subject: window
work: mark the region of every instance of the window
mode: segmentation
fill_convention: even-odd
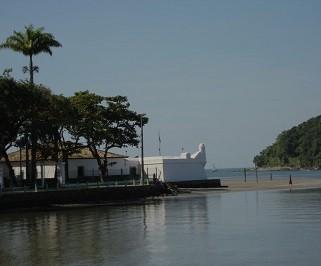
[[[130,167],[129,172],[130,172],[130,176],[136,176],[137,174],[136,167]]]
[[[84,177],[84,166],[78,166],[77,173],[79,178],[80,177]]]

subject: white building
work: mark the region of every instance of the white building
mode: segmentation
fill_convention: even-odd
[[[205,145],[201,143],[198,148],[198,151],[192,154],[186,152],[182,153],[178,156],[160,156],[144,157],[144,165],[145,173],[151,178],[154,176],[158,178],[159,180],[169,182],[191,181],[194,180],[203,180],[207,179],[204,167],[206,163],[206,158]]]
[[[160,181],[173,182],[199,180],[206,180],[206,174],[204,169],[206,162],[205,144],[200,144],[197,152],[193,154],[187,153],[182,153],[178,156],[150,156],[144,157],[144,165],[145,175],[151,179],[156,176]],[[95,177],[99,176],[99,170],[97,161],[92,155],[88,148],[83,148],[81,151],[70,156],[68,160],[68,175],[69,179],[83,178],[90,177]],[[141,171],[141,158],[133,158],[113,153],[108,153],[108,176],[139,176]],[[64,173],[65,165],[60,161],[57,165],[54,161],[48,160],[37,160],[37,177],[40,179],[54,178],[56,170],[58,176],[62,178],[61,182],[64,183]],[[9,154],[9,158],[13,167],[14,172],[18,180],[26,180],[25,151],[20,152],[19,150]],[[9,174],[3,158],[0,162],[0,183],[3,187],[3,179],[8,178]]]
[[[83,178],[88,177],[95,177],[99,176],[99,170],[97,160],[92,155],[88,148],[82,148],[79,152],[69,156],[68,163],[68,175],[69,179]],[[130,175],[139,175],[139,167],[136,162],[129,160],[127,156],[125,156],[113,153],[108,153],[107,157],[108,167],[108,174],[113,176]],[[57,163],[51,160],[47,160],[37,159],[37,179],[51,179],[55,177],[55,173],[57,170],[57,176],[61,178],[65,177],[64,173],[65,163],[60,161]],[[12,165],[15,175],[18,180],[26,180],[26,155],[25,150],[19,151],[19,150],[9,154],[9,159]],[[4,179],[9,179],[9,172],[4,160],[3,158],[0,162],[0,184],[4,185]],[[63,184],[65,180],[61,180]],[[28,158],[31,158],[30,153]]]

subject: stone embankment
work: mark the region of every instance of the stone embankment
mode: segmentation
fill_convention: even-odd
[[[45,208],[55,205],[74,204],[97,204],[110,201],[130,201],[143,198],[160,196],[161,195],[170,193],[167,187],[162,184],[158,184],[156,185],[132,186],[106,187],[82,188],[75,188],[54,190],[34,191],[0,192],[0,210],[3,210],[19,208],[32,208],[36,207]]]

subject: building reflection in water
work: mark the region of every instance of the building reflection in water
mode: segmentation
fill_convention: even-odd
[[[202,235],[206,234],[210,222],[208,216],[208,204],[206,196],[192,196],[165,198],[144,204],[87,208],[85,209],[74,209],[57,211],[33,212],[1,214],[0,219],[0,265],[56,265],[142,265],[150,263],[161,256],[154,255],[169,252],[170,242],[177,238],[177,232],[188,234],[198,233]],[[188,244],[183,242],[182,246]]]

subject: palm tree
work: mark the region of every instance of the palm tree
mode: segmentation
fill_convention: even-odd
[[[35,28],[31,25],[25,27],[25,32],[18,32],[14,31],[13,35],[9,36],[4,43],[0,44],[0,48],[8,48],[16,52],[22,53],[24,55],[29,57],[29,67],[24,67],[24,72],[30,72],[30,83],[34,83],[34,72],[38,72],[38,67],[33,65],[33,56],[42,53],[47,53],[52,55],[51,47],[60,47],[62,46],[55,38],[52,34],[45,32],[43,27]]]
[[[30,76],[30,84],[34,84],[34,72],[38,72],[39,68],[33,65],[33,56],[42,53],[47,53],[52,55],[51,47],[60,47],[62,46],[55,38],[52,34],[45,32],[43,27],[35,28],[31,25],[25,27],[25,32],[18,32],[14,31],[12,35],[7,38],[6,41],[0,44],[0,49],[7,48],[20,53],[24,55],[29,57],[29,67],[27,66],[23,67],[23,72],[29,72]],[[31,120],[31,145],[32,143],[31,151],[31,178],[34,180],[36,176],[36,148],[37,138],[34,131],[35,126],[32,118]],[[26,160],[26,166],[29,164]]]

